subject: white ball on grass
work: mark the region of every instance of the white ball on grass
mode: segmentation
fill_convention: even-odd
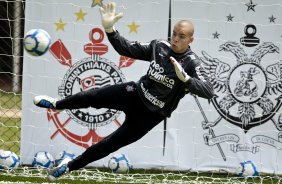
[[[52,155],[49,152],[45,151],[40,151],[36,153],[33,159],[32,164],[33,167],[37,167],[48,168],[53,167],[54,163],[54,159]]]
[[[14,169],[18,168],[19,164],[19,158],[14,152],[6,150],[0,150],[0,169]]]
[[[132,165],[131,165],[129,160],[125,154],[117,154],[110,158],[110,159],[108,163],[108,166],[113,172],[122,173],[128,172],[131,168],[132,170]]]

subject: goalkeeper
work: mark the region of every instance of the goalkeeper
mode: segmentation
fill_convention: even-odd
[[[146,75],[142,76],[138,82],[130,82],[108,86],[103,88],[84,91],[78,93],[61,100],[57,100],[47,96],[36,96],[33,103],[39,107],[55,109],[75,109],[92,107],[95,108],[106,108],[119,110],[124,112],[126,116],[122,125],[114,132],[96,144],[90,147],[78,157],[70,161],[65,159],[61,165],[49,171],[48,178],[52,180],[57,178],[71,171],[80,169],[90,163],[106,156],[122,147],[132,143],[140,139],[154,127],[170,115],[176,108],[179,102],[187,93],[191,93],[207,99],[212,98],[214,94],[212,86],[204,70],[200,60],[197,56],[190,48],[189,44],[193,41],[194,27],[190,21],[186,20],[179,21],[175,24],[170,42],[163,40],[155,40],[145,43],[133,42],[129,41],[120,35],[118,31],[114,29],[114,24],[122,17],[121,13],[117,14],[115,11],[116,7],[115,3],[109,3],[100,8],[101,21],[108,38],[114,49],[121,55],[140,60],[149,61],[150,65]]]

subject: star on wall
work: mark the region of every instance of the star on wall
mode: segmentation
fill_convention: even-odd
[[[129,33],[133,32],[137,33],[138,30],[137,30],[140,26],[141,25],[137,25],[134,21],[132,23],[127,25],[129,28]]]
[[[99,5],[100,7],[103,6],[103,0],[93,0],[91,7],[96,7],[94,6]]]
[[[250,0],[250,2],[246,4],[244,4],[248,7],[247,12],[251,10],[255,12],[255,11],[254,7],[258,4],[255,4],[251,1],[253,0]]]
[[[56,27],[56,31],[62,30],[63,32],[64,30],[64,26],[65,28],[66,23],[63,22],[61,17],[58,22],[55,23]]]
[[[216,31],[217,32],[213,33],[213,38],[215,39],[219,39],[219,35],[221,35]]]
[[[269,17],[269,21],[271,24],[271,22],[275,23],[275,19],[277,18],[272,15],[273,16]]]
[[[84,13],[81,7],[80,10],[77,12],[75,12],[76,17],[77,17],[76,21],[83,20],[81,21],[85,21],[84,17],[88,14],[85,12]]]
[[[227,17],[227,21],[233,21],[234,16],[231,15],[231,13],[227,16],[225,17]]]

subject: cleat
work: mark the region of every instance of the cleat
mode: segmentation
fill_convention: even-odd
[[[57,99],[55,99],[51,97],[43,95],[39,95],[41,96],[35,96],[33,101],[36,106],[45,108],[54,109],[56,108],[56,105]]]
[[[58,179],[60,177],[69,173],[69,169],[67,165],[68,162],[72,160],[69,158],[65,158],[58,167],[56,167],[52,169],[47,172],[48,174],[47,176],[49,180],[53,181]]]
[[[48,171],[48,175],[47,176],[49,180],[54,181],[58,179],[60,177],[68,173],[69,173],[69,168],[68,170],[67,164],[62,164],[64,165],[56,167],[53,169]]]

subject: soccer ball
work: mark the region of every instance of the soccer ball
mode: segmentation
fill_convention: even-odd
[[[238,168],[237,167],[237,172],[240,177],[251,177],[258,176],[259,174],[254,163],[251,161],[247,161],[245,162],[241,162]]]
[[[60,152],[55,156],[55,166],[57,166],[66,158],[70,158],[70,160],[71,160],[75,158],[75,154],[64,151]]]
[[[33,160],[32,165],[34,167],[36,167],[49,168],[53,166],[54,162],[53,156],[48,152],[44,151],[40,151],[36,153]]]
[[[47,52],[51,43],[51,39],[49,35],[45,30],[39,29],[32,29],[26,33],[26,35],[24,39],[24,47],[26,51],[30,54],[34,56],[41,56]]]
[[[110,158],[109,162],[108,163],[108,167],[114,172],[122,173],[127,172],[131,169],[132,169],[132,167],[130,163],[128,158],[123,154],[117,154]]]
[[[13,152],[4,150],[0,150],[0,169],[14,169],[18,167],[19,165],[19,157]]]

